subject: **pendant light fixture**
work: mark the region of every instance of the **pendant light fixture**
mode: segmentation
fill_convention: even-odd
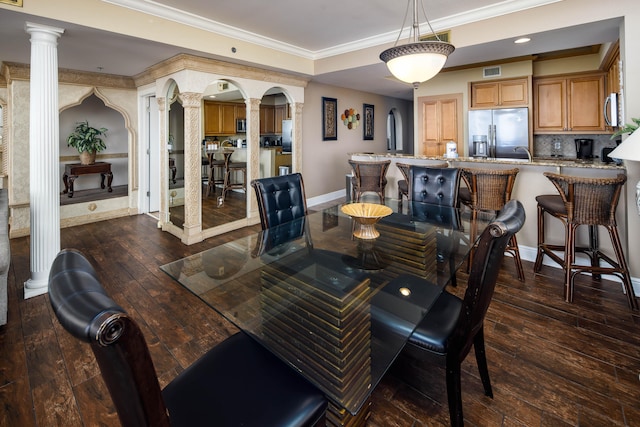
[[[413,84],[414,88],[418,88],[419,84],[430,79],[440,72],[445,63],[447,58],[456,48],[451,44],[441,41],[431,26],[427,17],[427,24],[438,41],[420,41],[418,17],[418,9],[417,0],[408,0],[408,6],[413,1],[413,20],[412,29],[410,34],[413,38],[411,43],[398,46],[397,44],[404,27],[404,21],[394,47],[384,50],[380,55],[380,59],[385,62],[391,73],[398,79],[404,82]]]

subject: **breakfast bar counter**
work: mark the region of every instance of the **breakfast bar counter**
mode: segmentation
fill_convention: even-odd
[[[626,174],[625,166],[614,163],[605,163],[598,160],[590,161],[582,161],[566,158],[534,158],[531,162],[526,159],[494,159],[469,157],[447,158],[440,156],[435,157],[392,153],[373,154],[369,153],[350,153],[350,159],[365,161],[377,161],[392,160],[388,170],[385,197],[397,198],[397,181],[404,179],[395,163],[401,163],[427,166],[445,161],[452,167],[487,169],[519,169],[511,197],[517,199],[525,206],[527,221],[518,234],[518,240],[522,258],[529,261],[535,260],[537,245],[537,204],[535,197],[542,194],[558,194],[556,188],[542,173],[549,172],[573,176],[596,177],[614,177],[619,174]],[[627,200],[623,196],[618,205],[616,216],[623,247],[627,247]],[[546,223],[547,236],[557,236],[557,244],[564,242],[564,228],[560,221],[551,219]],[[579,242],[586,244],[588,239],[586,227],[578,236]],[[612,248],[604,246],[608,243],[608,239],[601,239],[606,253],[613,253]]]

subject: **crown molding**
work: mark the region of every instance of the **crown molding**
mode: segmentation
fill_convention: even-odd
[[[312,60],[322,59],[355,51],[394,42],[398,39],[398,31],[393,31],[362,39],[353,41],[316,51],[312,51],[260,35],[243,29],[230,26],[224,23],[208,19],[171,7],[160,4],[151,0],[102,0],[103,2],[119,6],[221,35],[304,58]],[[499,3],[467,11],[431,21],[431,26],[435,32],[447,30],[455,27],[563,1],[564,0],[506,0]],[[420,24],[420,34],[432,33],[427,23]],[[410,26],[402,29],[401,39],[408,37]]]

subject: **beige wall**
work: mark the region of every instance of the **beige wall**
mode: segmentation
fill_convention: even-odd
[[[303,112],[302,170],[307,198],[345,189],[345,175],[351,171],[347,161],[349,153],[360,152],[386,152],[386,125],[388,112],[395,107],[400,111],[404,125],[404,141],[413,141],[413,123],[412,102],[395,99],[347,89],[310,83],[305,90],[305,100]],[[349,130],[340,120],[340,112],[352,107],[362,113],[363,103],[374,105],[374,140],[363,140],[362,119],[357,129]],[[322,97],[336,98],[338,106],[337,140],[329,141],[322,141]]]

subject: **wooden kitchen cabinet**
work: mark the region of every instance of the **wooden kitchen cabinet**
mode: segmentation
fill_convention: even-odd
[[[287,108],[285,104],[275,106],[274,111],[274,121],[275,121],[274,125],[275,133],[280,135],[282,132],[282,121],[287,118]]]
[[[237,104],[236,107],[236,119],[246,119],[246,104],[244,103],[240,104]]]
[[[208,101],[204,101],[204,130],[205,136],[223,135],[225,136],[234,135],[236,132],[236,111],[237,103],[225,103]]]
[[[611,93],[620,93],[620,59],[619,42],[616,42],[611,48],[607,54],[606,60],[604,61],[607,72],[607,95]]]
[[[462,153],[462,146],[463,140],[460,133],[462,127],[459,122],[461,117],[462,94],[459,95],[428,97],[423,97],[419,98],[420,111],[420,117],[421,121],[420,125],[421,145],[419,150],[421,155],[430,156],[443,156],[446,150],[446,143],[452,141],[458,142],[458,152]]]
[[[533,83],[534,93],[534,133],[601,133],[606,131],[603,112],[605,84],[604,73],[593,73],[566,77],[561,76],[535,79]]]
[[[275,107],[271,105],[260,105],[260,134],[275,134]]]
[[[509,107],[525,107],[529,105],[529,78],[514,79],[486,82],[477,82],[471,83],[471,108],[486,108]]]

